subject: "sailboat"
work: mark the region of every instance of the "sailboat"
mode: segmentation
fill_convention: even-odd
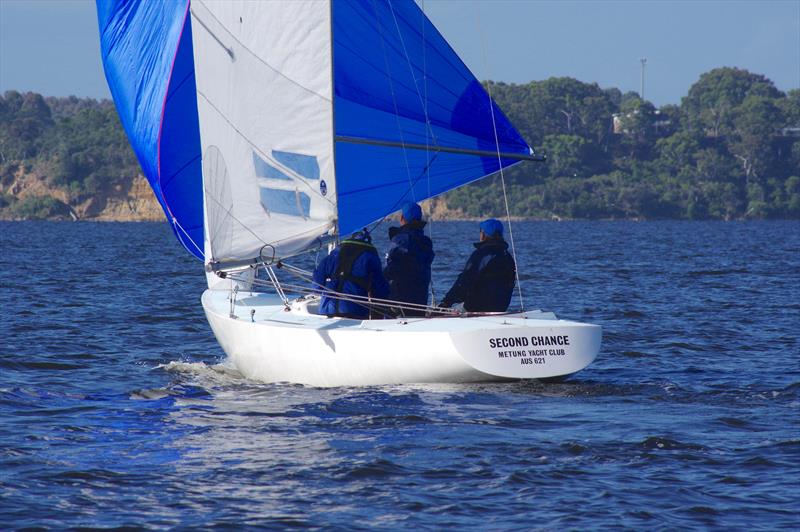
[[[213,332],[230,360],[244,376],[262,381],[331,386],[553,378],[579,372],[595,359],[602,343],[600,326],[561,319],[542,310],[471,314],[429,307],[426,317],[358,320],[317,315],[319,299],[302,279],[309,274],[291,263],[300,254],[333,246],[341,239],[398,211],[403,202],[429,198],[503,170],[523,160],[540,160],[414,0],[171,0],[167,1],[97,0],[103,66],[121,120],[144,172],[179,242],[203,263],[208,285],[200,300]],[[301,279],[292,285],[278,279],[278,268]]]

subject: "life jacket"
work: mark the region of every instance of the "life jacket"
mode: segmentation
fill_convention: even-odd
[[[346,282],[350,282],[361,288],[369,295],[372,283],[372,272],[366,278],[354,276],[352,272],[355,262],[365,253],[373,253],[377,256],[377,249],[371,244],[363,241],[355,240],[345,240],[340,243],[339,249],[337,265],[332,277],[332,281],[336,283],[334,288],[336,292],[342,293]],[[335,303],[336,314],[340,313],[340,307],[341,299],[336,298]]]

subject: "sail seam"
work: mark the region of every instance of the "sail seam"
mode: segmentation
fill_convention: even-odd
[[[281,164],[265,153],[226,116],[202,91],[197,90],[197,94],[203,98],[233,130],[237,132],[259,156],[282,169],[286,169],[287,173],[291,173],[295,180],[307,188],[309,192],[318,197],[331,204],[334,204],[330,199],[325,197],[317,190],[304,180],[298,179],[294,176],[295,173]]]
[[[201,5],[229,37],[235,41],[242,49],[246,51],[259,62],[283,78],[305,91],[321,98],[326,101],[332,101],[330,98],[315,91],[307,87],[279,70],[270,64],[254,52],[225,27],[225,26],[201,0],[194,0],[194,3]],[[212,37],[216,38],[214,35],[203,23],[196,12],[193,9],[191,13],[209,33]]]

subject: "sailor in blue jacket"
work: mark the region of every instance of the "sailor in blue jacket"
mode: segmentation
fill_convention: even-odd
[[[469,258],[464,269],[442,302],[442,306],[449,307],[456,303],[463,302],[465,311],[476,312],[505,312],[509,305],[515,284],[516,270],[514,259],[508,251],[508,245],[503,238],[503,224],[495,219],[487,219],[480,224],[480,241],[474,244],[476,249]]]
[[[316,286],[345,294],[384,299],[389,293],[389,287],[382,273],[380,258],[367,232],[360,232],[345,240],[318,264],[313,273],[313,280]],[[319,313],[331,317],[335,316],[359,319],[366,319],[370,317],[370,309],[355,302],[327,296],[323,294],[320,305]]]
[[[386,264],[384,275],[390,286],[389,300],[425,305],[428,301],[429,286],[431,281],[431,266],[434,256],[432,241],[424,233],[425,223],[422,219],[422,210],[417,203],[407,202],[402,207],[400,220],[401,226],[389,228],[390,246],[386,256]],[[405,316],[424,315],[424,310],[399,309]]]

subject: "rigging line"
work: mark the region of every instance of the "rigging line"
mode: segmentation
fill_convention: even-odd
[[[414,87],[421,105],[425,119],[426,127],[426,143],[427,145],[428,135],[433,139],[434,145],[439,143],[433,131],[427,111],[427,106],[421,95],[417,81],[405,43],[391,0],[387,0],[401,44],[411,78],[414,83]],[[423,62],[425,62],[424,22],[423,19]]]
[[[422,150],[431,149],[435,152],[449,153],[487,157],[493,157],[497,154],[497,150],[487,150],[453,147],[440,145],[426,146],[426,144],[410,143],[396,141],[375,139],[369,138],[337,135],[334,140],[340,142],[402,148],[405,150]],[[544,156],[532,154],[527,154],[515,152],[501,152],[502,158],[523,161],[527,160],[540,162],[545,160]]]
[[[414,182],[415,186],[423,177],[425,173],[430,167],[436,159],[440,153],[436,152],[427,164],[425,168],[421,171],[419,175]],[[387,219],[385,215],[384,217],[374,222],[372,228],[369,229],[370,234],[381,225]],[[402,195],[393,205],[389,213],[394,212],[399,207],[401,202],[405,199],[405,195]]]
[[[332,102],[330,98],[324,95],[320,94],[288,76],[267,62],[235,36],[214,14],[202,0],[192,0],[191,6],[200,5],[205,9],[207,13],[220,27],[225,33],[239,45],[242,49],[246,51],[259,62],[283,78],[305,91],[319,97],[328,102]],[[211,36],[214,39],[223,47],[231,58],[234,59],[233,49],[226,47],[201,19],[194,9],[190,9],[192,15]]]
[[[421,0],[421,11],[422,13],[421,22],[423,73],[423,91],[424,95],[423,102],[423,109],[428,127],[433,137],[433,132],[431,128],[428,113],[428,90],[427,67],[427,52],[425,27],[426,29],[425,1]],[[426,131],[426,166],[425,171],[427,179],[428,222],[428,233],[432,243],[434,238],[433,229],[433,204],[431,196],[430,155],[429,139]],[[431,296],[431,304],[436,307],[436,294],[433,280],[429,284],[429,288]],[[438,145],[438,141],[434,138],[434,142]]]
[[[282,283],[277,279],[277,284],[291,292],[306,294],[323,295],[332,299],[336,299],[355,303],[369,307],[371,303],[389,307],[402,308],[408,310],[424,310],[441,314],[452,315],[460,315],[459,311],[449,308],[403,302],[345,293],[329,289],[318,283],[312,280],[310,284],[315,285],[315,287],[310,287],[307,285],[300,285],[289,283]],[[254,286],[271,287],[275,288],[275,281],[255,278],[250,281]],[[232,274],[226,277],[235,281],[243,281],[248,280],[239,274]]]
[[[524,313],[524,305],[523,296],[519,271],[519,264],[516,253],[507,194],[498,136],[494,110],[494,103],[491,94],[491,86],[490,82],[487,78],[486,87],[491,115],[493,130],[497,153],[497,159],[499,167],[507,220],[508,225],[513,257],[515,265],[515,275],[521,309]],[[480,15],[476,19],[477,25],[482,47],[484,66],[488,72],[488,62],[487,58],[485,40],[480,23]]]
[[[172,219],[173,224],[179,228],[181,232],[183,232],[186,237],[189,241],[197,250],[205,261],[205,253],[195,242],[191,237],[188,232],[184,229],[177,219],[177,218],[173,216]],[[181,238],[181,242],[183,243],[183,239]],[[188,248],[184,243],[184,247]]]
[[[302,179],[295,177],[294,172],[286,167],[282,164],[274,160],[274,158],[266,154],[227,117],[201,90],[196,90],[197,94],[203,98],[233,130],[237,132],[259,156],[285,171],[293,180],[293,182],[301,184],[312,194],[316,197],[325,201],[334,206],[333,201],[324,196],[309,183]]]
[[[390,89],[396,122],[401,142],[404,143],[403,133],[399,117],[399,113],[393,80],[391,76],[386,48],[385,37],[384,39],[382,24],[378,15],[376,0],[372,0],[373,11],[378,28],[383,54],[385,67]],[[411,192],[412,199],[416,202],[411,176],[410,167],[407,154],[404,148],[403,155],[405,165]]]
[[[227,211],[231,218],[244,228],[247,231],[264,245],[270,245],[265,241],[251,229],[228,210]],[[206,195],[206,199],[211,199],[215,203],[222,209],[227,209],[222,203],[212,196]]]
[[[208,33],[225,51],[232,60],[234,59],[234,54],[233,49],[229,47],[219,39],[213,31],[207,26],[205,22],[194,13],[192,12],[193,15],[195,15],[195,19]]]
[[[306,285],[297,285],[283,282],[282,286],[286,292],[306,295],[323,296],[333,299],[355,303],[369,308],[376,306],[369,303],[381,302],[377,306],[382,307],[399,308],[407,310],[422,310],[445,317],[468,317],[479,316],[500,318],[506,316],[513,316],[522,312],[514,308],[503,312],[475,312],[461,311],[445,307],[438,307],[427,305],[417,305],[389,300],[382,300],[337,292],[323,288],[319,289],[312,288]],[[266,288],[275,287],[270,281],[255,278],[251,281],[247,278],[232,274],[228,278],[235,281],[250,282],[253,286]],[[424,317],[412,318],[406,317],[392,316],[392,318],[405,319],[412,319],[419,321],[430,318]],[[437,316],[429,316],[434,319]]]

